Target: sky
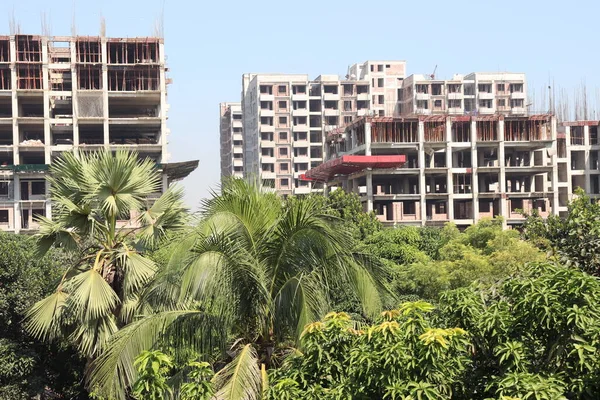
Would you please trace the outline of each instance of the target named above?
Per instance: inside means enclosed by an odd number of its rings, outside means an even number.
[[[219,102],[240,101],[241,75],[248,72],[308,73],[311,79],[321,74],[337,74],[344,76],[350,64],[367,60],[407,60],[407,73],[431,73],[437,64],[436,77],[449,78],[456,73],[506,71],[527,73],[529,89],[535,89],[540,97],[548,85],[574,90],[584,82],[590,88],[600,88],[597,16],[600,9],[600,1],[515,0],[435,0],[425,1],[381,0],[377,1],[333,0],[253,0],[201,1],[187,0],[43,0],[0,0],[5,18],[0,18],[0,34],[9,33],[11,14],[20,26],[21,33],[42,34],[42,14],[46,17],[52,36],[71,35],[74,26],[77,35],[99,35],[101,18],[105,19],[107,36],[123,37],[152,36],[158,21],[162,21],[169,75],[174,81],[168,88],[169,118],[169,161],[200,160],[199,168],[183,181],[188,205],[193,209],[218,186],[220,170],[219,151]]]

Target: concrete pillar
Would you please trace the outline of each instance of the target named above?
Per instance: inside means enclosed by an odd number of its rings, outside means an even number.
[[[170,106],[167,103],[166,92],[166,71],[164,51],[164,43],[159,43],[160,79],[159,83],[160,87],[160,107],[161,129],[160,135],[161,153],[160,162],[164,163],[168,161],[167,145],[170,132],[167,126],[167,114]]]
[[[427,219],[426,216],[426,209],[425,205],[426,203],[425,196],[426,192],[425,171],[425,164],[424,141],[424,125],[422,121],[419,121],[418,124],[418,155],[419,177],[419,188],[421,208],[421,224],[424,225]]]
[[[365,125],[365,155],[370,156],[371,154],[371,122],[366,122]]]
[[[499,180],[501,197],[500,200],[500,214],[503,218],[503,227],[507,229],[507,219],[509,214],[508,209],[506,189],[506,171],[505,167],[504,128],[504,120],[500,119],[498,122],[498,138],[499,140],[498,157],[500,168]]]
[[[558,167],[557,136],[557,120],[554,115],[551,120],[551,134],[552,140],[551,147],[553,155],[551,156],[552,162],[552,187],[553,191],[551,196],[552,200],[552,215],[559,215],[559,209],[558,211],[559,203],[558,174]],[[569,171],[570,165],[568,165],[567,171]],[[569,172],[567,176],[570,176]],[[568,180],[570,181],[570,177]]]
[[[103,122],[104,144],[104,148],[109,148],[110,144],[109,129],[109,124],[108,117],[109,119],[108,102],[108,84],[107,49],[107,39],[104,37],[101,38],[102,56],[102,86],[103,108]]]
[[[471,135],[470,139],[471,143],[471,158],[472,162],[471,175],[472,199],[473,205],[472,210],[474,223],[479,219],[479,201],[478,195],[479,191],[478,186],[478,159],[477,146],[476,125],[476,121],[471,121]]]
[[[21,196],[20,177],[16,174],[14,174],[14,223],[15,233],[19,233],[21,228],[21,209],[20,200]]]
[[[73,118],[73,144],[76,151],[80,142],[79,142],[78,109],[78,96],[77,98],[78,90],[78,78],[76,65],[77,59],[76,44],[75,40],[71,40],[70,44],[71,54],[71,67],[72,89]]]
[[[369,212],[373,211],[373,185],[372,172],[370,169],[366,171],[366,175],[367,195],[367,211]]]

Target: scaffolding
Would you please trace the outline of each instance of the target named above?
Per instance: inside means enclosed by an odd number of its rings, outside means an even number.
[[[10,58],[10,43],[9,39],[0,39],[0,63],[8,63],[11,61]]]
[[[425,121],[424,124],[424,142],[444,142],[446,139],[446,123],[445,116],[443,120]]]
[[[471,123],[469,119],[465,121],[453,121],[451,126],[452,138],[453,142],[471,142]]]
[[[108,42],[108,64],[138,64],[159,63],[159,40],[155,38],[145,38],[141,39],[133,39],[133,41]]]
[[[92,63],[94,64],[102,62],[102,48],[100,39],[96,37],[78,37],[76,41],[76,56],[77,62],[82,63]]]
[[[102,90],[102,67],[93,65],[78,65],[77,67],[78,89],[87,90]]]
[[[531,117],[515,119],[505,119],[505,141],[537,141],[550,139],[550,132],[551,126],[550,121],[550,117],[545,118],[542,116],[531,116]]]
[[[42,68],[41,64],[17,64],[16,73],[17,71],[17,89],[30,90],[39,90],[43,89]]]
[[[11,70],[8,68],[0,68],[0,90],[11,90]]]
[[[414,143],[418,142],[418,120],[410,120],[387,118],[372,119],[371,128],[372,143]]]
[[[498,141],[498,129],[496,120],[476,120],[476,125],[477,141]]]
[[[42,63],[42,46],[40,37],[29,35],[17,35],[16,38],[17,62],[25,62]]]
[[[159,68],[155,66],[137,66],[133,67],[113,67],[108,70],[108,91],[157,91],[161,89],[159,83],[160,81]]]

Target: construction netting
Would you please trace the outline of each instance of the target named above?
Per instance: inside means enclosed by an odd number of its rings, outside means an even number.
[[[77,102],[78,118],[102,118],[104,114],[103,109],[103,97],[102,92],[93,93],[85,92],[78,92],[77,98]]]

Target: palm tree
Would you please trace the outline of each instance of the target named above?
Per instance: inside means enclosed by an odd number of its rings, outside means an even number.
[[[40,230],[37,236],[39,250],[42,254],[54,245],[73,253],[78,262],[67,267],[54,293],[34,305],[27,315],[25,322],[28,331],[36,338],[47,341],[65,337],[76,345],[82,355],[90,359],[100,354],[111,336],[134,319],[140,292],[155,274],[155,263],[143,255],[143,249],[158,244],[170,230],[182,228],[187,220],[180,190],[170,189],[153,202],[150,197],[161,191],[161,177],[152,160],[140,160],[136,153],[103,151],[83,154],[65,153],[51,165],[49,178],[53,218],[39,218]],[[136,215],[133,224],[121,221]]]
[[[223,186],[220,194],[203,203],[201,220],[176,245],[168,266],[158,275],[141,299],[153,313],[120,331],[106,351],[91,366],[88,383],[102,394],[120,398],[125,389],[135,378],[134,356],[162,342],[173,346],[172,334],[176,335],[180,344],[194,347],[199,351],[209,351],[215,344],[216,330],[221,329],[221,340],[225,334],[241,349],[231,363],[216,374],[214,381],[217,389],[216,399],[254,399],[262,386],[260,364],[268,367],[277,344],[287,338],[298,338],[305,325],[322,317],[329,309],[328,295],[332,286],[352,287],[368,315],[374,315],[381,307],[380,292],[383,272],[351,252],[351,236],[339,228],[334,218],[325,212],[320,202],[310,198],[286,203],[275,194],[262,192],[258,186],[241,180],[231,180]],[[202,321],[195,324],[183,324],[188,315],[197,318],[201,315]],[[218,343],[225,350],[225,340]]]

